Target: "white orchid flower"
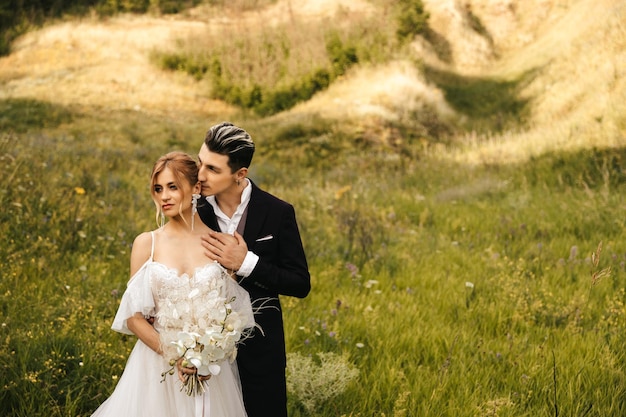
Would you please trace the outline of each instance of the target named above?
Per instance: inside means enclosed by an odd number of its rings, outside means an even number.
[[[210,364],[208,367],[211,374],[213,375],[217,375],[220,373],[221,369],[221,368],[219,365],[215,364]]]
[[[197,352],[193,351],[190,351],[187,353],[192,352],[187,358],[188,362],[194,366],[195,368],[200,369],[203,365],[203,363],[201,355]]]
[[[201,366],[197,367],[197,371],[198,375],[202,376],[206,376],[210,374],[211,374],[210,365],[208,364],[202,364]]]
[[[198,374],[202,376],[213,375],[218,375],[221,371],[221,366],[217,364],[213,363],[211,364],[203,365],[202,367],[198,368]]]
[[[207,363],[212,362],[216,362],[224,359],[226,355],[224,350],[219,346],[215,344],[205,345],[204,350],[203,348],[202,355],[203,361]]]
[[[200,336],[199,334],[192,332],[178,332],[177,340],[170,342],[175,345],[178,353],[181,356],[190,350],[196,348],[196,341]]]

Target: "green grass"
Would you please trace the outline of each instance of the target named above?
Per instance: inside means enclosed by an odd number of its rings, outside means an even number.
[[[614,416],[626,414],[624,345],[626,324],[625,293],[624,150],[592,150],[575,154],[550,154],[520,166],[468,167],[435,160],[422,152],[422,145],[407,143],[401,152],[365,143],[336,125],[319,119],[298,125],[279,126],[263,120],[236,121],[250,131],[260,147],[251,174],[260,186],[294,203],[312,272],[313,290],[307,299],[283,299],[288,351],[305,356],[331,352],[359,371],[358,377],[328,401],[316,402],[310,414],[293,393],[289,399],[290,416]],[[55,108],[42,102],[12,101],[0,105],[28,118],[4,118],[0,149],[0,192],[5,206],[0,212],[2,276],[0,288],[0,407],[7,416],[88,416],[112,391],[135,339],[108,329],[127,281],[130,244],[136,234],[154,227],[153,209],[147,187],[149,170],[156,157],[175,147],[195,153],[206,128],[205,121],[176,121],[135,115]],[[592,286],[592,272],[611,266],[613,274]],[[598,266],[593,266],[591,256],[601,240],[604,246]],[[308,376],[295,374],[289,380],[300,384]]]
[[[532,70],[527,74],[523,74],[516,79],[510,80],[487,77],[479,77],[463,76],[450,72],[426,66],[423,72],[427,78],[443,90],[447,102],[457,111],[469,117],[468,130],[489,131],[501,132],[522,126],[527,122],[529,100],[519,98],[519,89],[532,78]]]

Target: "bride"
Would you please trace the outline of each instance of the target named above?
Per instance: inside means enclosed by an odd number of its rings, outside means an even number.
[[[181,152],[172,152],[163,156],[155,163],[151,176],[151,194],[157,209],[157,222],[162,224],[157,230],[140,234],[133,243],[130,265],[130,278],[112,326],[113,330],[123,333],[136,335],[138,340],[129,357],[123,373],[113,393],[94,413],[92,417],[162,417],[246,417],[235,358],[237,343],[245,338],[246,331],[254,326],[253,312],[248,293],[237,284],[218,263],[208,261],[203,252],[200,237],[210,231],[199,218],[196,209],[200,189],[197,163],[188,155]]]

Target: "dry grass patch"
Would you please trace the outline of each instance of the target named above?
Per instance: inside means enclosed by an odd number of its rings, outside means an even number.
[[[88,20],[56,24],[26,35],[17,42],[14,53],[0,60],[0,79],[3,85],[0,98],[31,98],[66,105],[98,106],[114,109],[130,109],[174,115],[178,113],[227,114],[233,111],[229,107],[202,94],[203,89],[191,78],[180,74],[165,72],[154,67],[149,60],[150,51],[154,48],[161,48],[172,43],[179,37],[203,29],[206,24],[199,22],[141,16],[124,16],[104,21]]]
[[[626,124],[624,116],[626,109],[626,25],[626,1],[604,0],[600,1],[583,0],[569,4],[559,19],[550,20],[537,34],[536,39],[521,50],[511,53],[494,65],[493,73],[508,77],[534,68],[537,73],[521,94],[532,101],[529,129],[521,132],[508,132],[500,136],[477,136],[473,134],[460,138],[461,147],[447,152],[443,157],[473,163],[496,163],[519,162],[546,152],[560,150],[569,151],[594,147],[626,147]]]
[[[453,112],[444,100],[442,93],[437,87],[427,83],[412,63],[404,61],[395,61],[386,65],[375,67],[362,67],[350,72],[347,76],[331,85],[328,90],[318,94],[311,100],[296,106],[291,112],[295,114],[306,113],[317,114],[325,118],[337,120],[345,119],[352,120],[364,118],[375,117],[390,121],[397,120],[402,114],[417,110],[425,106],[435,109],[437,113],[445,117],[453,117]]]

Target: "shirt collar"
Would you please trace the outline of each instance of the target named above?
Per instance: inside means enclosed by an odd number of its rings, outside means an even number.
[[[250,200],[252,188],[252,184],[250,180],[246,178],[247,184],[245,188],[243,189],[241,197],[241,201],[234,214],[233,215],[233,219],[237,217],[242,215]],[[216,216],[224,218],[229,219],[221,210],[218,205],[214,195],[206,196],[206,200],[213,208]]]

